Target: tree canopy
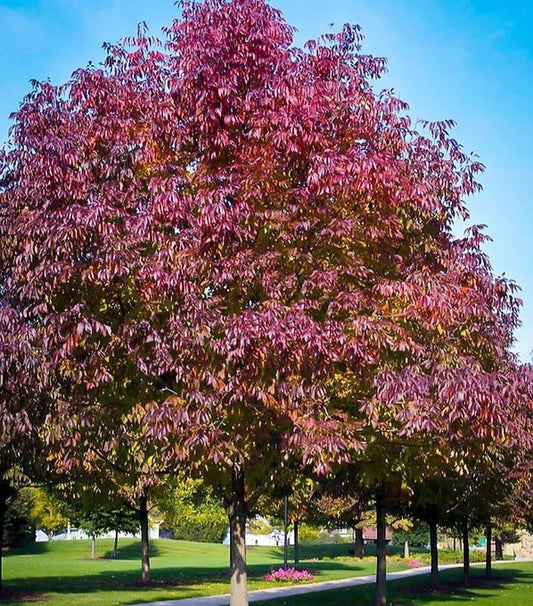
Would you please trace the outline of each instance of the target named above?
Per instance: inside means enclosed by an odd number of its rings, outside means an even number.
[[[150,37],[142,25],[136,36],[108,47],[103,65],[77,70],[63,87],[37,81],[14,118],[10,144],[0,162],[0,262],[2,269],[2,318],[10,306],[20,311],[47,375],[58,381],[46,433],[58,466],[65,470],[101,461],[135,470],[139,492],[158,481],[161,474],[192,468],[223,495],[232,526],[232,605],[245,604],[244,528],[247,512],[291,459],[321,475],[363,453],[381,471],[390,463],[390,444],[398,436],[412,444],[423,434],[450,446],[450,457],[467,446],[482,449],[493,440],[516,442],[525,427],[513,404],[525,394],[510,347],[519,305],[512,282],[494,276],[481,247],[484,236],[479,226],[458,240],[451,231],[455,217],[468,217],[464,198],[480,189],[475,178],[483,166],[449,135],[452,121],[413,124],[406,105],[390,91],[376,91],[375,80],[385,71],[385,60],[362,53],[360,28],[349,25],[300,49],[293,46],[292,29],[264,0],[210,0],[184,3],[181,15],[166,30],[164,43]]]

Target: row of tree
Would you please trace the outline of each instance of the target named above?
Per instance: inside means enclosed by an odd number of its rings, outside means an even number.
[[[466,498],[485,485],[491,507],[499,506],[494,489],[503,473],[523,483],[531,467],[532,369],[510,353],[520,305],[513,282],[495,277],[481,246],[486,236],[478,225],[458,239],[452,232],[455,219],[468,217],[464,198],[480,189],[475,177],[483,166],[448,135],[452,122],[412,124],[405,104],[390,91],[376,92],[373,82],[385,69],[385,61],[362,53],[360,28],[351,25],[298,49],[292,45],[292,28],[264,0],[209,0],[184,3],[180,17],[165,30],[165,43],[150,37],[143,25],[133,38],[108,47],[104,64],[77,70],[63,87],[37,82],[15,115],[9,143],[0,154],[0,465],[0,513],[18,477],[46,477],[121,494],[137,504],[143,540],[143,581],[149,581],[148,499],[164,478],[185,472],[201,479],[222,498],[231,524],[231,606],[246,605],[245,524],[261,496],[305,476],[368,492],[375,501],[379,536],[376,605],[385,605],[385,510],[409,492],[429,511],[443,507],[447,480]]]

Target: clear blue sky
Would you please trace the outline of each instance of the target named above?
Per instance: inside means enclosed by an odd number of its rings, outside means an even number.
[[[533,2],[525,0],[273,0],[273,4],[283,11],[289,23],[298,28],[297,44],[328,31],[329,24],[360,23],[366,36],[365,51],[389,58],[389,72],[382,85],[394,88],[401,97],[410,104],[413,116],[433,120],[451,118],[459,122],[454,134],[468,152],[475,151],[487,168],[481,180],[485,190],[468,202],[473,222],[486,224],[494,242],[486,247],[496,272],[515,279],[523,288],[522,328],[517,333],[517,350],[524,361],[531,361],[533,342]],[[155,34],[178,13],[171,0],[0,0],[0,22],[3,26],[0,41],[0,141],[7,139],[8,117],[31,87],[28,80],[50,78],[53,83],[63,83],[73,70],[102,58],[101,45],[134,33],[138,22],[145,20]]]

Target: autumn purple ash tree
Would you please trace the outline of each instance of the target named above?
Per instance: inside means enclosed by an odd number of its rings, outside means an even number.
[[[458,377],[476,361],[474,342],[482,338],[494,373],[513,363],[507,353],[518,304],[508,284],[492,278],[490,269],[469,261],[478,249],[477,232],[457,243],[450,232],[454,218],[467,215],[463,198],[479,189],[474,177],[481,168],[447,133],[451,124],[430,125],[427,134],[418,133],[406,112],[407,106],[389,92],[375,93],[372,82],[384,71],[384,60],[361,53],[359,28],[350,25],[299,50],[292,45],[292,28],[263,0],[207,0],[201,3],[186,2],[161,44],[140,27],[137,36],[108,48],[103,66],[77,70],[64,87],[37,82],[18,112],[0,169],[0,258],[6,305],[16,305],[32,330],[32,343],[58,387],[47,423],[48,444],[61,470],[104,462],[129,468],[140,492],[164,474],[186,469],[207,479],[224,498],[231,526],[231,605],[247,605],[244,531],[248,511],[290,461],[321,474],[352,459],[382,435],[460,432],[467,427],[474,437],[489,437],[496,399],[472,397],[452,399],[453,424],[444,407]],[[473,424],[483,410],[487,421]],[[492,300],[499,302],[492,315],[488,312]]]

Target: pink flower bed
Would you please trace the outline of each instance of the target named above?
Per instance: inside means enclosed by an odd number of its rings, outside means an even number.
[[[313,574],[307,570],[298,570],[294,568],[285,569],[281,568],[273,571],[265,575],[265,580],[272,582],[283,582],[281,581],[300,582],[311,581],[315,578]]]
[[[413,559],[408,562],[408,566],[410,567],[417,568],[421,566],[421,562],[419,560]]]

